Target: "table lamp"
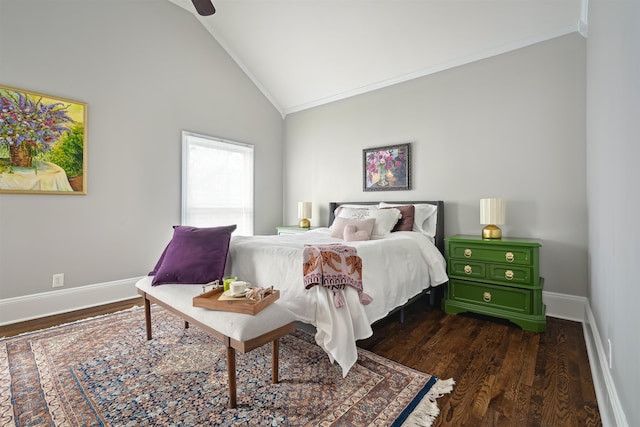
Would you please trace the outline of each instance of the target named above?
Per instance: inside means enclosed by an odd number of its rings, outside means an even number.
[[[505,207],[504,200],[500,198],[488,198],[480,200],[480,223],[486,225],[482,231],[482,239],[501,239],[502,235],[501,229],[495,225],[504,225],[505,215]]]
[[[308,218],[311,218],[312,214],[312,202],[298,202],[298,218],[300,219],[299,228],[310,228],[310,222]]]

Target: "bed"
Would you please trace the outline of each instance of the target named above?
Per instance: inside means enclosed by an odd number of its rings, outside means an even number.
[[[443,251],[444,251],[444,202],[388,202],[381,206],[376,202],[330,203],[329,227],[320,227],[301,234],[270,236],[233,236],[230,242],[227,273],[260,286],[273,286],[280,290],[280,303],[292,312],[298,321],[313,325],[316,330],[316,342],[325,350],[331,361],[339,363],[344,377],[357,360],[356,341],[370,337],[373,331],[371,325],[423,294],[448,281]],[[373,299],[366,305],[361,302],[358,290],[348,286],[342,291],[346,305],[336,308],[332,292],[321,286],[306,288],[303,283],[303,253],[306,245],[344,244],[354,248],[362,261],[362,290]],[[389,214],[383,207],[394,213],[399,207],[392,205],[410,205],[415,207],[415,221],[422,220],[423,215],[429,215],[424,222],[414,223],[410,231],[397,231],[372,235],[371,240],[345,242],[344,238],[334,237],[339,224],[349,223],[350,219],[343,219],[348,215],[381,215],[375,222],[382,226]],[[419,207],[422,216],[417,215]]]

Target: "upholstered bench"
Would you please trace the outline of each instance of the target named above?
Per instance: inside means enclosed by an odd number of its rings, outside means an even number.
[[[185,321],[185,329],[191,322],[209,333],[224,344],[227,350],[227,365],[229,396],[229,408],[236,408],[236,367],[235,362],[236,350],[245,353],[272,341],[272,383],[278,383],[279,338],[293,331],[296,327],[293,314],[283,307],[276,303],[270,305],[255,315],[211,310],[193,306],[193,297],[202,293],[201,285],[166,284],[155,286],[151,285],[153,277],[145,277],[137,282],[138,293],[142,295],[144,299],[147,339],[152,339],[150,303],[155,303],[177,315]]]

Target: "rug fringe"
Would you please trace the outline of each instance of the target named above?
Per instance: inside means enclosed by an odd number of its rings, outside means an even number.
[[[402,425],[402,427],[430,427],[440,413],[436,400],[437,399],[451,392],[455,383],[452,377],[451,379],[444,380],[438,379],[437,381],[423,398],[418,405],[409,416]]]

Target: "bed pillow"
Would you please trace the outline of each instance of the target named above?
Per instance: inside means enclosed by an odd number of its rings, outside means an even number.
[[[356,233],[361,231],[366,232],[367,236],[365,240],[369,240],[373,230],[376,221],[375,218],[361,219],[353,219],[341,217],[336,217],[331,229],[331,237],[334,237],[344,239],[345,229],[349,226],[356,226]]]
[[[348,242],[353,241],[364,241],[369,240],[370,236],[365,230],[358,230],[355,225],[347,225],[344,229],[344,240]]]
[[[412,205],[406,205],[402,206],[396,206],[395,208],[399,209],[402,215],[392,230],[392,232],[403,231],[413,231],[415,211],[415,207]],[[391,209],[391,207],[381,207],[381,209]]]
[[[162,253],[156,264],[151,272],[148,273],[148,276],[155,276],[163,261],[170,243],[165,247],[165,248]]]
[[[368,205],[349,204],[345,204],[338,206],[334,211],[334,218],[340,217],[340,213],[343,208],[362,209],[379,209],[378,205],[374,204]]]
[[[429,204],[414,204],[415,211],[413,231],[417,231],[433,239],[435,236],[436,231],[437,215],[434,214],[437,212],[437,206]],[[385,203],[384,201],[379,204],[380,207],[394,207],[399,208],[407,205]]]
[[[345,218],[358,219],[374,218],[375,222],[371,236],[373,238],[378,238],[390,233],[400,218],[402,213],[397,208],[385,209],[369,209],[347,208],[340,209],[339,217]]]
[[[204,284],[216,280],[222,280],[223,276],[232,232],[236,229],[236,225],[219,227],[202,228],[187,226],[174,226],[174,233],[172,239],[163,252],[156,266],[150,275],[155,275],[151,285],[172,283],[191,284]]]

